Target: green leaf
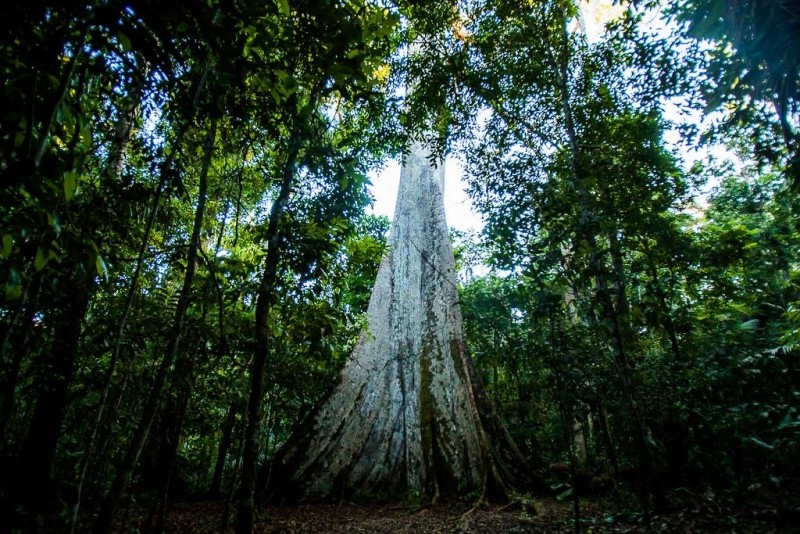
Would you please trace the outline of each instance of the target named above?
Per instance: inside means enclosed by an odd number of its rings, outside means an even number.
[[[744,439],[759,446],[769,450],[773,450],[774,446],[763,441],[755,437],[751,436],[744,438]]]
[[[279,11],[282,15],[288,16],[290,13],[290,7],[288,1],[289,0],[275,0]]]
[[[44,247],[39,247],[36,254],[34,263],[34,267],[37,272],[41,271],[46,266],[49,261],[51,257],[49,248]]]
[[[5,285],[5,291],[6,299],[10,301],[20,298],[22,294],[22,289],[21,278],[18,272],[13,267],[10,271],[8,279]]]
[[[127,52],[131,50],[132,46],[130,39],[125,33],[118,32],[117,37],[124,52]]]
[[[67,172],[64,177],[64,192],[66,200],[69,201],[73,198],[77,190],[78,183],[77,174],[73,172]]]
[[[47,213],[47,219],[48,223],[53,229],[56,235],[59,236],[61,232],[61,228],[59,220],[57,215],[53,213]]]
[[[270,89],[270,94],[275,102],[277,104],[281,104],[282,100],[280,93],[276,90],[274,89]]]
[[[0,254],[4,259],[10,256],[13,246],[13,237],[9,234],[5,234],[2,238],[2,249],[0,249]]]
[[[95,267],[99,276],[106,278],[108,273],[108,269],[106,263],[100,255],[95,256]]]
[[[556,495],[556,499],[560,501],[562,501],[572,496],[574,491],[572,487],[569,487]]]
[[[790,428],[796,428],[800,427],[800,420],[794,420],[793,416],[795,411],[794,408],[790,408],[779,425],[778,426],[778,430],[784,430]]]

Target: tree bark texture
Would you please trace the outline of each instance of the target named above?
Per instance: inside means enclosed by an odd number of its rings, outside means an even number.
[[[443,169],[432,166],[428,150],[415,142],[403,163],[394,220],[386,252],[382,260],[368,308],[368,323],[342,372],[340,383],[275,456],[270,496],[294,500],[318,500],[344,498],[393,499],[416,495],[431,498],[460,496],[482,490],[505,496],[506,485],[522,485],[535,479],[494,412],[467,353],[455,279],[455,265],[444,214],[442,183]]]

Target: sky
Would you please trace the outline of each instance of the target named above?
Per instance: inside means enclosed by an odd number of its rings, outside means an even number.
[[[462,231],[475,230],[480,230],[483,225],[480,215],[472,208],[472,204],[465,191],[466,184],[462,180],[463,172],[459,161],[452,157],[448,157],[445,163],[445,183],[444,194],[446,218],[448,226]],[[372,182],[371,192],[375,199],[373,206],[367,211],[372,214],[388,216],[392,220],[397,195],[400,175],[400,165],[398,160],[392,160],[380,172],[372,172],[369,176]]]

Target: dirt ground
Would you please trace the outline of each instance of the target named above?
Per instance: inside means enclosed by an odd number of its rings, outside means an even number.
[[[332,505],[269,506],[260,511],[257,527],[259,533],[410,533],[415,534],[438,533],[557,533],[576,532],[572,502],[561,502],[549,499],[519,501],[509,506],[483,506],[473,509],[464,504],[451,504],[428,507],[359,505],[348,503]],[[800,525],[781,517],[775,510],[759,509],[729,513],[723,510],[691,507],[651,517],[649,529],[642,515],[632,512],[615,514],[609,511],[609,502],[587,501],[581,504],[580,533],[628,533],[661,532],[700,533],[735,532],[739,533],[800,532]],[[165,531],[172,533],[199,533],[232,532],[232,526],[222,530],[219,523],[226,506],[221,501],[176,505],[166,518]]]

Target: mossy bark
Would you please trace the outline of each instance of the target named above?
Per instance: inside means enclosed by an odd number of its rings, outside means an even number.
[[[368,309],[368,325],[343,369],[339,385],[299,428],[274,459],[269,493],[273,498],[300,500],[363,498],[390,500],[414,496],[432,499],[490,492],[503,497],[507,486],[528,486],[536,480],[499,420],[483,390],[466,349],[455,279],[455,265],[444,214],[442,185],[443,169],[431,165],[428,151],[416,142],[403,162],[398,199],[387,250],[381,264]]]

